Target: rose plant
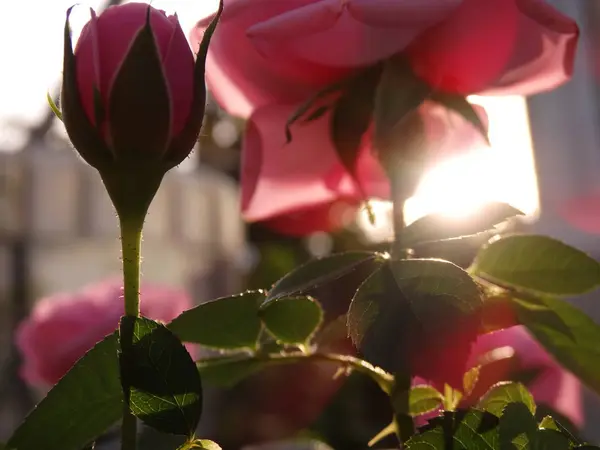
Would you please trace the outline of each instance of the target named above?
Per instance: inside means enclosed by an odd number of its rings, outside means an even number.
[[[582,423],[580,383],[600,394],[600,327],[564,298],[600,287],[600,263],[579,250],[546,236],[505,233],[501,226],[522,213],[509,205],[493,202],[471,221],[452,222],[434,213],[404,227],[402,205],[425,165],[445,152],[465,151],[486,135],[486,120],[465,98],[471,94],[531,94],[556,87],[570,77],[578,33],[577,24],[541,0],[285,0],[229,0],[193,31],[196,63],[176,19],[148,5],[135,3],[111,8],[88,22],[74,52],[67,20],[61,112],[70,140],[83,159],[98,170],[120,219],[123,267],[123,309],[112,302],[106,310],[93,301],[42,303],[22,329],[19,340],[32,365],[25,373],[53,382],[93,340],[101,340],[75,362],[11,436],[4,448],[15,450],[77,450],[93,448],[95,439],[120,420],[122,450],[137,449],[137,420],[158,431],[186,437],[179,449],[219,449],[216,443],[195,437],[202,415],[202,384],[232,385],[258,370],[274,365],[317,362],[368,376],[390,398],[391,422],[370,443],[392,435],[403,449],[595,448],[570,431],[556,418],[542,414],[535,403],[546,404],[578,426]],[[209,86],[225,110],[248,119],[242,170],[243,210],[250,220],[285,220],[276,226],[298,233],[342,225],[328,213],[340,200],[351,207],[374,193],[391,198],[395,209],[395,238],[390,252],[351,251],[313,260],[291,271],[272,286],[206,302],[179,314],[153,313],[151,297],[140,299],[140,243],[144,217],[165,173],[189,154],[200,130],[205,100],[205,59]],[[58,324],[69,339],[45,367],[44,328]],[[336,315],[318,290],[339,282],[356,287],[336,303]],[[476,242],[483,243],[474,256],[456,264],[438,256]],[[223,353],[194,361],[183,343],[197,344]],[[339,343],[349,336],[356,351],[345,355]],[[47,319],[50,312],[58,310],[56,321]],[[173,319],[165,324],[149,317]],[[428,258],[417,257],[427,246]]]

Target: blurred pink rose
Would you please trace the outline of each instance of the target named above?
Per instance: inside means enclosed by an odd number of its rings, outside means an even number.
[[[537,371],[537,377],[527,386],[534,397],[537,404],[543,404],[572,421],[575,426],[582,427],[584,420],[582,386],[577,377],[563,369],[522,326],[515,326],[503,330],[479,336],[472,348],[467,367],[473,367],[479,364],[480,358],[492,351],[498,349],[510,347],[519,364],[516,368],[512,361],[506,360],[508,364],[495,364],[493,371],[481,372],[477,391],[473,395],[478,398],[486,392],[488,388],[500,381],[510,381],[521,372],[532,370]],[[416,421],[420,425],[424,424],[426,419],[435,415],[435,413],[422,416]],[[427,384],[425,380],[416,377],[413,384]],[[446,369],[440,368],[442,372]]]
[[[595,190],[585,195],[578,197],[572,199],[559,206],[558,211],[559,216],[572,226],[582,231],[592,234],[600,234],[600,189],[596,188]]]
[[[224,12],[208,53],[207,64],[207,84],[218,102],[228,112],[250,119],[243,146],[242,177],[242,212],[248,221],[265,221],[270,227],[289,234],[301,235],[316,231],[330,231],[347,223],[364,197],[389,198],[389,187],[382,169],[372,154],[370,131],[364,133],[360,158],[357,163],[357,183],[352,180],[336,152],[330,137],[331,114],[327,113],[315,120],[292,127],[293,142],[285,145],[284,124],[300,104],[325,87],[394,56],[403,55],[415,73],[437,90],[464,95],[478,93],[529,94],[557,86],[570,77],[578,32],[576,24],[541,0],[226,0]],[[423,146],[435,160],[483,146],[484,142],[471,125],[455,114],[431,105],[422,105],[419,110],[425,129]],[[194,45],[201,40],[209,19],[198,22],[190,37]]]
[[[555,87],[568,79],[572,73],[575,49],[579,32],[576,23],[542,0],[227,0],[220,24],[213,37],[207,60],[207,82],[217,101],[232,114],[248,117],[257,108],[274,103],[294,103],[304,100],[315,91],[359,69],[367,67],[398,54],[405,54],[415,72],[439,90],[464,94],[530,94]],[[209,20],[199,21],[191,39],[198,43]]]
[[[478,358],[497,348],[504,347],[512,347],[519,362],[518,371],[541,370],[537,378],[527,386],[538,404],[544,404],[571,420],[576,426],[581,427],[584,422],[582,386],[577,377],[564,369],[553,359],[537,341],[531,337],[524,327],[516,326],[504,330],[480,336],[473,347],[471,357],[470,366],[476,365]],[[497,381],[501,381],[511,377],[509,373],[496,373]]]
[[[293,141],[286,145],[285,122],[298,105],[273,104],[257,109],[249,119],[244,137],[241,180],[242,190],[242,209],[245,219],[251,221],[265,221],[269,227],[288,234],[301,235],[316,231],[331,231],[346,225],[354,219],[357,208],[364,199],[363,195],[385,199],[389,197],[389,183],[380,164],[371,150],[371,129],[363,135],[362,149],[356,166],[358,182],[364,193],[358,187],[338,157],[329,133],[331,112],[326,113],[317,120],[292,126]],[[444,158],[481,149],[486,144],[480,134],[460,116],[436,104],[426,103],[420,109],[420,115],[428,142],[420,142],[421,150],[431,155],[431,159]],[[487,122],[484,109],[476,107],[482,121]]]
[[[20,325],[16,335],[16,343],[20,350],[23,358],[22,375],[27,382],[33,385],[54,385],[73,365],[83,355],[107,335],[116,330],[120,318],[124,312],[122,293],[122,281],[116,279],[88,286],[79,292],[58,294],[43,298],[35,306],[30,316]],[[168,322],[193,305],[184,291],[146,283],[141,289],[141,315],[159,321]]]

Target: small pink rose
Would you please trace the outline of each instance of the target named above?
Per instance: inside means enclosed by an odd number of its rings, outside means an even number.
[[[53,385],[72,367],[74,363],[103,338],[117,329],[120,317],[124,314],[122,283],[118,278],[86,287],[79,292],[58,294],[43,298],[38,301],[29,317],[21,323],[15,337],[17,345],[23,357],[22,375],[27,382],[33,385]],[[163,322],[169,322],[192,305],[190,298],[184,291],[146,283],[141,289],[141,314],[146,317]]]

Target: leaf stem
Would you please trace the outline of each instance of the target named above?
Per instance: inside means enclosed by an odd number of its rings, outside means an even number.
[[[127,219],[121,218],[120,222],[122,250],[124,305],[125,316],[139,317],[140,313],[140,275],[141,253],[141,240],[143,224],[143,216],[138,219],[128,217]],[[130,410],[129,401],[129,392],[124,392],[123,418],[121,432],[121,450],[135,450],[137,447],[137,420]]]
[[[401,237],[406,224],[405,221],[404,209],[406,200],[411,194],[410,180],[404,179],[409,177],[406,170],[401,170],[402,165],[398,164],[394,173],[389,174],[391,192],[393,227],[394,238],[390,252],[393,259],[404,259],[409,256],[409,252],[403,245]]]
[[[389,395],[391,393],[394,383],[394,377],[389,373],[359,358],[348,355],[314,352],[316,353],[305,353],[298,351],[293,352],[271,353],[258,354],[248,357],[233,358],[230,356],[218,357],[197,361],[197,363],[209,363],[219,364],[236,363],[242,361],[250,361],[261,362],[266,365],[287,364],[291,364],[305,361],[322,362],[328,362],[351,368],[356,371],[368,376],[379,385],[382,390]]]

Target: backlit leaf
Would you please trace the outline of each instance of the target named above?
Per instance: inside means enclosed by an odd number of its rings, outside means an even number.
[[[474,214],[464,217],[451,217],[440,213],[427,215],[417,220],[406,227],[401,234],[400,239],[402,245],[409,248],[416,244],[421,243],[468,236],[493,229],[493,227],[517,215],[523,215],[523,213],[517,209],[506,203],[498,202],[490,202],[480,207]]]
[[[585,253],[549,237],[533,235],[513,235],[498,240],[483,248],[479,253],[471,269],[472,273],[494,282],[498,282],[507,285],[555,295],[567,295],[582,294],[600,285],[600,264]]]
[[[526,387],[520,383],[508,382],[501,382],[493,386],[480,401],[478,407],[483,410],[487,411],[499,417],[501,416],[506,406],[511,403],[516,402],[520,402],[525,405],[532,415],[535,415],[536,407],[533,397]]]
[[[513,299],[519,320],[535,338],[558,362],[575,375],[591,389],[600,395],[600,348],[597,343],[600,342],[600,326],[587,315],[576,307],[563,300],[547,297],[539,298]],[[560,327],[556,326],[557,319],[562,323]]]
[[[120,361],[123,387],[129,394],[130,411],[149,426],[167,433],[193,436],[202,413],[202,390],[200,377],[195,364],[179,339],[166,327],[148,318],[125,316],[121,319],[120,330],[120,340],[121,348]]]
[[[499,446],[498,429],[498,418],[492,414],[473,409],[448,412],[443,416],[430,420],[429,424],[421,428],[421,433],[412,437],[406,444],[406,448],[410,450],[422,450],[447,449],[446,442],[452,442],[455,450],[504,450]]]
[[[79,450],[104,432],[122,418],[123,398],[120,381],[117,351],[118,347],[116,334],[111,334],[86,353],[62,379],[57,383],[17,429],[6,445],[9,449],[30,450]]]
[[[303,297],[293,297],[283,298],[266,303],[260,310],[260,316],[267,330],[279,341],[288,344],[296,344],[303,345],[308,344],[310,340],[322,322],[323,316],[323,312],[319,303],[310,297],[305,296]]]
[[[295,269],[276,282],[270,291],[268,292],[267,301],[272,301],[284,297],[297,296],[326,283],[340,278],[350,273],[364,263],[377,262],[383,263],[386,259],[385,255],[376,253],[366,252],[347,252],[335,254],[322,258],[313,260]]]
[[[201,344],[207,347],[222,349],[256,349],[262,326],[258,313],[259,306],[264,300],[266,294],[261,291],[249,291],[241,294],[217,299],[202,304],[184,312],[168,325],[169,329],[183,341]]]

